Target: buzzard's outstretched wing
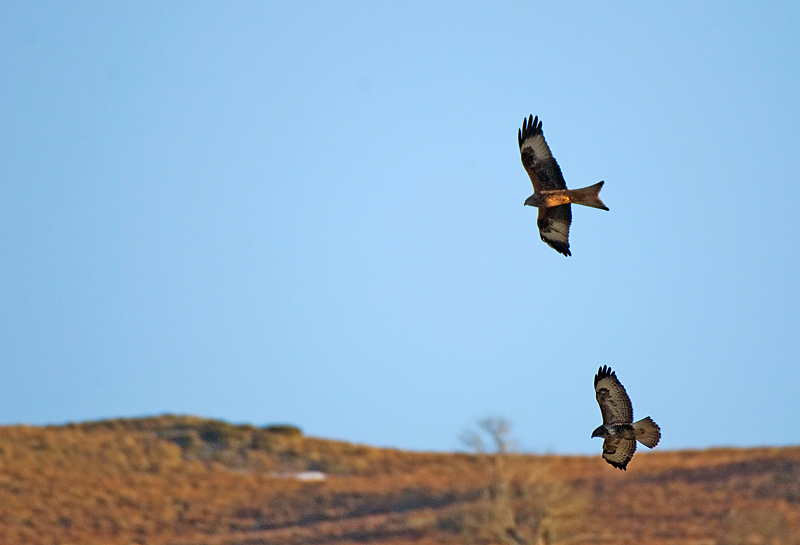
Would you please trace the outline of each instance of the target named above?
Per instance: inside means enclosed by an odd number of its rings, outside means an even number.
[[[523,123],[522,129],[518,130],[518,138],[522,162],[524,167],[530,178],[534,188],[534,192],[562,189],[566,189],[566,184],[559,166],[555,159],[552,155],[543,135],[541,121],[530,115]],[[571,256],[568,239],[572,217],[570,204],[549,208],[540,208],[537,223],[542,240],[557,251],[567,256]]]
[[[633,411],[631,402],[623,386],[618,380],[614,371],[605,365],[598,370],[594,382],[597,400],[602,414],[603,424],[620,423],[633,423]],[[630,450],[631,456],[635,449],[635,443]],[[604,457],[605,455],[605,443],[604,445]]]
[[[518,132],[518,138],[522,162],[531,180],[535,192],[562,189],[567,189],[560,167],[552,155],[543,135],[541,121],[538,121],[538,117],[529,116],[529,118],[524,120],[522,128]]]
[[[632,458],[636,449],[636,440],[616,437],[608,437],[604,439],[602,457],[610,464],[616,468],[624,470]]]

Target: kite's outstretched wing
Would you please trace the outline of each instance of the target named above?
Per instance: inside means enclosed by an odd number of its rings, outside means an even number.
[[[535,193],[548,190],[567,189],[566,184],[559,166],[552,154],[544,138],[542,130],[542,122],[530,115],[529,118],[524,120],[522,128],[518,132],[518,138],[522,162],[532,182]]]
[[[570,204],[547,208],[539,208],[537,224],[540,236],[543,241],[560,253],[566,256],[571,256],[568,238],[572,217]]]

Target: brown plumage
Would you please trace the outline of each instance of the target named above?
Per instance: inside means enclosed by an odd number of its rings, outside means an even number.
[[[572,216],[570,203],[608,210],[598,196],[604,182],[600,182],[591,186],[574,190],[567,189],[562,173],[543,136],[542,122],[530,115],[523,123],[522,128],[517,132],[522,162],[531,180],[535,192],[523,204],[539,208],[537,223],[542,240],[564,256],[571,256],[568,239]]]
[[[602,366],[594,378],[596,397],[602,414],[603,424],[592,432],[592,437],[600,437],[604,438],[602,457],[614,467],[625,470],[635,452],[637,440],[649,448],[654,448],[660,440],[660,428],[649,416],[633,423],[633,410],[631,402],[624,387],[617,378],[615,372],[606,366]]]

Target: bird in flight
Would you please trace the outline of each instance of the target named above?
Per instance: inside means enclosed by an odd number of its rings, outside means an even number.
[[[530,115],[523,123],[522,128],[517,132],[522,162],[533,184],[534,192],[523,204],[539,208],[537,223],[541,239],[561,254],[571,256],[568,238],[572,217],[570,203],[608,210],[598,195],[604,183],[603,181],[588,187],[572,190],[567,189],[562,173],[543,136],[542,122]]]
[[[592,437],[600,437],[604,438],[602,457],[610,464],[616,468],[625,470],[635,452],[637,440],[649,448],[654,448],[658,443],[661,436],[659,427],[649,416],[633,423],[633,411],[631,402],[623,386],[609,367],[603,366],[598,371],[594,379],[596,397],[602,414],[603,424],[592,432]]]

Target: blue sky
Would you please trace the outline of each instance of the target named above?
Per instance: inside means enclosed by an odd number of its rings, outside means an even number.
[[[650,415],[663,427],[662,449],[800,443],[800,309],[800,189],[800,8],[796,3],[588,2],[463,3],[315,2],[139,2],[3,3],[0,15],[0,422],[38,424],[167,413],[187,413],[257,424],[292,422],[314,436],[419,450],[455,450],[461,431],[488,414],[506,417],[524,451],[596,454],[601,442],[588,436],[601,421],[591,382],[599,365],[610,364],[632,396],[637,417]],[[535,210],[522,205],[532,188],[519,160],[516,131],[527,114],[538,115],[570,188],[606,180],[602,196],[610,211],[574,208],[570,259],[539,241]]]

